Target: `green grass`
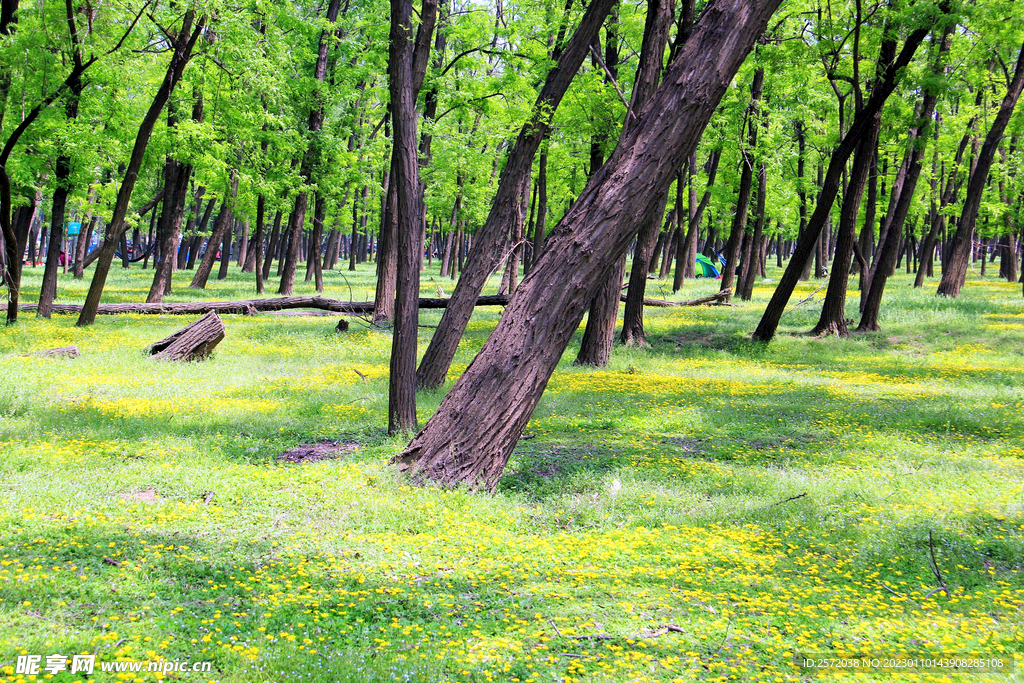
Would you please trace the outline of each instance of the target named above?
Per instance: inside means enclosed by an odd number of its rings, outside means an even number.
[[[813,677],[793,664],[795,655],[942,653],[1017,656],[1017,672],[964,680],[1024,680],[1024,303],[1018,285],[974,278],[956,301],[934,297],[935,283],[914,291],[903,274],[891,283],[881,323],[885,331],[842,340],[808,338],[824,295],[785,314],[779,337],[767,348],[748,339],[774,285],[758,284],[754,301],[734,307],[647,309],[648,349],[616,348],[608,369],[573,368],[576,347],[570,345],[494,495],[411,486],[386,464],[405,442],[386,436],[389,333],[357,324],[339,335],[330,316],[225,316],[228,335],[206,363],[179,365],[151,361],[142,349],[190,320],[171,316],[103,316],[91,328],[77,329],[72,315],[41,321],[28,314],[0,335],[0,673],[12,682],[18,654],[97,653],[99,661],[158,659],[212,661],[212,673],[169,675],[185,681],[794,681]],[[278,463],[279,452],[324,437],[360,444],[342,459],[299,465]],[[327,297],[373,299],[372,267],[327,274]],[[201,293],[179,288],[169,300],[252,298],[254,284],[233,267],[231,277]],[[451,375],[463,370],[497,321],[498,309],[477,309]],[[151,271],[112,271],[105,301],[142,301]],[[17,354],[74,343],[83,351],[77,360],[25,358]],[[952,680],[954,673],[871,673],[856,680]],[[61,277],[61,302],[81,302],[88,283]],[[434,270],[424,272],[424,295],[453,287]],[[36,299],[42,269],[26,270],[24,301]],[[428,420],[443,394],[420,395],[419,419]],[[688,282],[681,299],[711,293],[718,282]],[[938,591],[932,553],[951,594]],[[91,680],[131,680],[134,675],[97,673]],[[666,282],[650,282],[651,296],[665,296]],[[440,312],[423,312],[422,324],[436,325]],[[794,302],[818,286],[802,284]],[[855,678],[827,671],[813,678]]]

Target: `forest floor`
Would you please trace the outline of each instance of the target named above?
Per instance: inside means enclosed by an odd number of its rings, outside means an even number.
[[[150,360],[141,350],[193,319],[173,316],[101,316],[91,328],[76,329],[74,315],[41,322],[28,313],[0,338],[0,675],[14,682],[17,655],[96,653],[96,680],[156,680],[155,673],[100,674],[100,665],[129,660],[212,661],[210,673],[168,673],[172,680],[265,681],[784,681],[854,678],[850,670],[802,668],[802,658],[941,656],[1016,659],[1015,671],[963,677],[967,680],[1024,680],[1024,310],[1020,285],[972,276],[959,300],[937,299],[934,281],[915,291],[904,274],[891,282],[880,333],[822,340],[796,334],[814,326],[824,292],[784,316],[782,334],[767,348],[748,340],[774,284],[758,284],[754,301],[733,307],[646,309],[651,349],[616,348],[608,369],[572,367],[580,335],[564,356],[494,495],[411,486],[386,463],[405,443],[386,435],[389,334],[354,323],[348,333],[335,333],[333,316],[225,316],[227,337],[203,364],[174,364]],[[355,272],[328,272],[326,297],[372,300],[372,265]],[[104,301],[144,301],[152,271],[114,269]],[[252,280],[233,269],[230,278],[198,293],[180,287],[169,300],[252,298]],[[500,309],[478,309],[456,359],[457,375],[496,324]],[[282,452],[321,439],[345,445],[336,459],[296,463],[277,460]],[[952,680],[957,674],[938,667],[919,675],[874,669],[855,680]],[[17,354],[70,344],[81,347],[78,360],[23,358]],[[81,303],[88,283],[61,276],[61,302]],[[434,267],[423,276],[424,296],[453,287]],[[718,282],[696,280],[675,298],[691,298],[713,292]],[[35,301],[42,269],[27,269],[24,301]],[[443,394],[426,393],[418,401],[421,423],[431,415]],[[669,283],[651,281],[648,296],[666,297]],[[809,295],[820,283],[803,283],[793,301]],[[436,325],[440,311],[426,311],[420,322]],[[50,680],[80,680],[66,671]],[[433,330],[421,329],[421,351]]]

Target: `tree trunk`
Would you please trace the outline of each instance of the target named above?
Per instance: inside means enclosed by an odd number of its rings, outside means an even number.
[[[280,231],[283,215],[282,209],[277,209],[275,215],[271,233],[263,266],[262,277],[265,282],[269,278],[273,262],[279,246],[280,235]]]
[[[636,124],[635,114],[643,109],[655,93],[663,70],[664,53],[673,16],[672,4],[667,0],[648,0],[648,8],[639,62],[630,105],[630,113],[623,127],[623,136]],[[655,209],[648,222],[640,227],[630,272],[620,340],[625,345],[647,346],[643,325],[643,307],[649,263],[658,235],[667,202],[667,187],[665,194],[652,198]]]
[[[752,299],[753,286],[757,275],[762,270],[762,242],[765,217],[765,206],[767,190],[767,167],[761,163],[758,175],[759,180],[754,231],[749,241],[749,254],[744,257],[742,275],[740,279],[738,293],[741,300],[748,301]]]
[[[836,246],[826,295],[818,323],[811,331],[811,335],[825,335],[848,336],[849,332],[845,314],[845,307],[850,270],[856,236],[856,226],[861,202],[870,169],[872,156],[877,143],[880,124],[880,114],[876,114],[873,124],[862,138],[855,154],[848,184],[843,199]]]
[[[896,255],[898,236],[902,233],[922,168],[930,126],[935,125],[933,118],[939,94],[933,87],[927,91],[922,101],[918,120],[910,133],[909,161],[906,165],[906,173],[889,223],[883,231],[886,235],[885,242],[880,243],[878,259],[866,278],[869,289],[863,300],[862,315],[857,332],[880,330],[878,323],[883,292]],[[945,69],[945,56],[950,46],[953,27],[951,24],[939,39],[932,73],[938,78]],[[910,261],[908,253],[908,266]]]
[[[389,381],[389,434],[417,430],[416,399],[416,367],[418,336],[418,304],[422,247],[423,187],[420,181],[417,142],[417,61],[421,60],[425,67],[437,11],[437,0],[423,0],[419,32],[414,42],[412,26],[412,0],[391,0],[391,15],[389,61],[389,84],[393,134],[391,183],[394,188],[395,203],[394,238],[397,249],[393,334]]]
[[[725,249],[726,263],[722,272],[720,291],[732,291],[734,287],[736,272],[740,262],[741,241],[746,228],[752,184],[754,163],[753,154],[756,144],[760,102],[763,93],[764,71],[763,66],[755,72],[751,87],[751,97],[747,112],[746,121],[748,128],[747,146],[742,149],[741,166],[741,177],[738,192],[736,212],[731,227],[729,239]]]
[[[300,174],[306,186],[313,185],[313,175],[319,160],[318,147],[315,143],[315,139],[322,127],[325,115],[325,105],[321,88],[326,76],[328,55],[333,42],[330,31],[323,29],[320,33],[317,59],[314,70],[316,86],[312,95],[313,104],[309,113],[307,127],[308,139],[300,170]],[[288,247],[285,256],[278,294],[290,295],[293,290],[299,252],[299,247],[308,201],[308,193],[301,190],[296,198],[293,213],[289,221]],[[340,0],[330,0],[326,15],[326,22],[331,25],[336,24],[341,4]]]
[[[1023,44],[1005,95],[979,153],[968,182],[965,202],[956,231],[953,237],[948,259],[944,264],[943,275],[936,294],[952,297],[957,297],[965,281],[974,230],[983,194],[997,149],[1024,86],[1024,46]]]
[[[206,358],[225,336],[226,331],[223,323],[216,312],[209,312],[205,316],[176,332],[170,336],[151,345],[149,351],[153,358],[174,361],[198,361]]]
[[[724,0],[708,6],[667,75],[663,85],[606,165],[595,175],[554,232],[543,256],[523,283],[480,353],[441,403],[435,415],[394,463],[417,476],[451,485],[462,482],[472,486],[493,488],[560,358],[609,268],[625,251],[642,224],[652,220],[652,203],[667,192],[683,161],[693,153],[704,128],[739,67],[776,8],[779,1]]]
[[[205,27],[205,16],[201,17],[192,29],[194,15],[191,9],[186,11],[182,27],[175,39],[174,52],[162,83],[149,109],[140,126],[129,162],[117,198],[111,220],[107,227],[93,279],[80,316],[77,322],[77,326],[86,326],[93,323],[119,239],[125,229],[125,219],[130,201],[150,138],[158,118],[191,57],[194,46]]]
[[[895,52],[895,43],[893,39],[884,40],[879,60],[884,64],[888,63],[871,93],[870,97],[861,110],[857,112],[851,125],[832,155],[827,172],[821,184],[817,203],[804,235],[798,240],[794,253],[753,335],[754,340],[769,342],[774,335],[786,305],[799,279],[805,264],[818,242],[829,216],[848,158],[874,124],[875,117],[888,97],[896,87],[898,76],[911,60],[917,48],[927,35],[931,27],[926,26],[917,29],[908,36],[901,51],[894,61],[887,55]]]
[[[232,169],[230,193],[223,201],[202,259],[190,284],[190,288],[197,289],[205,289],[217,255],[218,247],[222,242],[229,225],[233,222],[233,205],[237,192],[239,180],[239,174],[237,169]]]
[[[417,376],[420,387],[436,387],[443,384],[461,338],[472,314],[472,303],[479,295],[500,254],[500,247],[511,226],[524,220],[522,197],[528,190],[528,182],[534,158],[546,135],[552,116],[588,52],[591,45],[615,0],[594,0],[588,8],[580,24],[548,75],[536,101],[530,120],[524,125],[508,154],[487,219],[474,236],[472,250],[452,295],[453,303],[445,312],[422,359]],[[541,217],[537,224],[544,224]]]

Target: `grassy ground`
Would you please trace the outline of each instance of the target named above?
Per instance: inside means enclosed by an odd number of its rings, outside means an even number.
[[[331,316],[226,316],[227,338],[203,364],[175,365],[151,361],[141,349],[187,322],[171,316],[101,317],[92,328],[77,329],[71,316],[40,322],[30,315],[0,336],[0,675],[14,682],[18,654],[96,653],[101,662],[154,659],[212,661],[212,672],[169,674],[174,680],[265,681],[784,681],[854,677],[836,671],[812,672],[795,665],[795,656],[942,654],[1017,657],[1017,671],[969,680],[1024,680],[1024,305],[1018,285],[971,278],[961,299],[945,301],[899,277],[891,284],[880,333],[839,340],[799,336],[815,322],[821,298],[785,314],[781,336],[767,348],[747,339],[774,285],[758,285],[753,303],[727,308],[647,309],[650,350],[616,348],[610,368],[598,371],[571,367],[576,348],[568,350],[494,495],[412,487],[386,464],[405,442],[385,435],[389,333],[353,325],[349,333],[336,334]],[[359,444],[340,459],[310,464],[280,464],[279,452],[324,437]],[[327,297],[372,299],[372,272],[327,274]],[[463,369],[496,323],[498,311],[479,308],[455,362]],[[112,274],[106,300],[144,300],[148,270]],[[249,298],[253,284],[233,269],[230,280],[212,284],[202,299]],[[16,354],[73,343],[83,350],[78,360],[23,359]],[[875,671],[856,680],[951,680],[955,674],[942,670],[916,676]],[[62,301],[82,301],[86,284],[61,279]],[[427,420],[441,398],[439,393],[420,396],[420,419]],[[155,680],[155,674],[97,674],[89,680]],[[424,276],[424,294],[452,288],[432,271]],[[688,298],[711,292],[717,282],[695,281],[680,294]],[[25,300],[35,300],[41,272],[26,272]],[[667,283],[651,282],[649,292],[661,296]],[[436,324],[439,312],[424,312],[423,324]],[[939,588],[932,556],[949,593]],[[186,289],[170,299],[198,298]],[[811,281],[793,300],[818,287]]]

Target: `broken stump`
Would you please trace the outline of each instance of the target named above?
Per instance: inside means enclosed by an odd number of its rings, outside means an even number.
[[[201,318],[164,339],[153,344],[149,348],[149,352],[153,357],[173,361],[192,361],[205,359],[225,336],[226,331],[223,323],[216,312],[211,311]]]
[[[25,357],[62,358],[78,358],[80,354],[79,348],[75,345],[61,347],[24,354],[22,355]]]

